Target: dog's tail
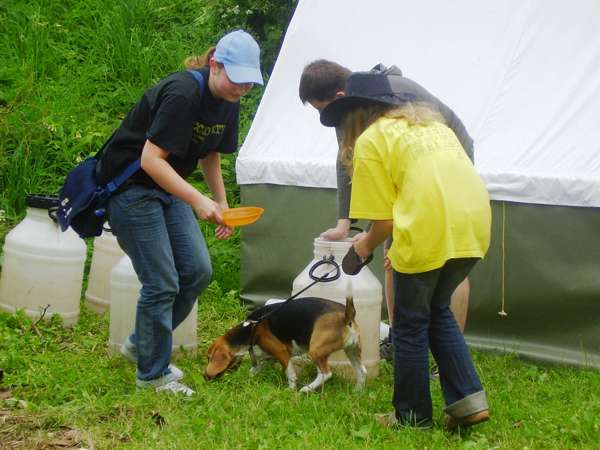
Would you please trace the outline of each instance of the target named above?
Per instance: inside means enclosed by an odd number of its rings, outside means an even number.
[[[353,301],[353,297],[350,296],[346,298],[345,317],[345,323],[346,325],[350,325],[354,320],[356,315],[356,312]]]

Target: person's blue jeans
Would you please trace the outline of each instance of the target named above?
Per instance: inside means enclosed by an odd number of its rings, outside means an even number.
[[[394,300],[392,336],[395,355],[393,404],[395,408],[396,416],[400,423],[408,425],[429,426],[432,420],[432,407],[428,358],[430,348],[438,366],[444,399],[447,406],[459,401],[471,394],[484,391],[474,368],[467,346],[449,307],[452,294],[456,288],[466,277],[478,259],[467,258],[449,260],[442,268],[423,273],[409,274],[394,272]]]
[[[191,207],[179,199],[160,190],[138,185],[134,185],[110,198],[109,217],[110,225],[121,247],[130,258],[142,287],[137,305],[135,331],[130,338],[136,346],[138,362],[137,377],[142,381],[152,380],[168,374],[172,348],[172,332],[190,313],[198,296],[208,285],[212,272],[210,259],[205,241]]]

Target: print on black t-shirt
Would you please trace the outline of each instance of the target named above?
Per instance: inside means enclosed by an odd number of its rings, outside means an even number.
[[[203,143],[206,138],[213,135],[222,135],[225,129],[225,124],[217,124],[212,126],[208,126],[200,122],[196,122],[194,126],[193,135],[192,139],[195,143],[199,144]]]

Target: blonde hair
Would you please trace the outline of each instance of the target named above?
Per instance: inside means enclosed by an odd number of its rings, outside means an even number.
[[[184,64],[187,69],[199,69],[208,66],[209,59],[214,55],[215,47],[211,47],[202,55],[197,55],[188,57],[184,60]]]
[[[349,175],[352,176],[354,148],[357,138],[372,124],[379,118],[384,116],[389,118],[406,120],[410,126],[419,125],[426,125],[436,122],[447,124],[439,110],[429,103],[423,102],[408,102],[398,106],[392,105],[373,105],[355,108],[346,113],[342,121],[342,139],[340,156],[340,160],[346,168]]]

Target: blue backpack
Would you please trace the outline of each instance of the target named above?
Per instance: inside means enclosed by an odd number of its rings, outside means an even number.
[[[134,173],[139,170],[141,162],[139,158],[128,166],[120,175],[105,185],[99,185],[96,180],[96,168],[98,161],[98,155],[84,160],[69,172],[59,194],[59,202],[56,216],[62,231],[66,231],[69,226],[82,238],[101,236],[106,216],[106,207],[110,196]]]

